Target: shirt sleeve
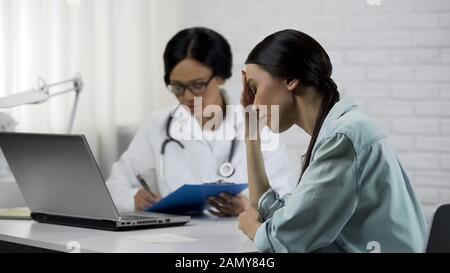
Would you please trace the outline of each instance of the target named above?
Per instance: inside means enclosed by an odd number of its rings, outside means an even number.
[[[141,186],[138,182],[136,176],[138,174],[142,175],[148,184],[151,190],[157,193],[159,192],[156,186],[156,173],[154,161],[154,155],[151,146],[147,127],[150,125],[146,123],[138,131],[125,152],[123,153],[118,161],[114,163],[109,177],[106,183],[117,208],[122,212],[135,210],[134,203],[134,197]]]
[[[356,209],[358,192],[357,184],[356,155],[351,140],[343,134],[336,134],[325,139],[320,142],[309,167],[305,171],[299,184],[288,199],[280,199],[273,191],[269,191],[261,197],[259,210],[265,221],[258,229],[254,241],[257,249],[261,252],[311,252],[332,244]]]
[[[268,219],[272,218],[274,212],[283,207],[285,204],[290,195],[291,194],[288,194],[282,197],[274,190],[272,188],[262,195],[259,201],[258,206],[258,210],[264,222]]]

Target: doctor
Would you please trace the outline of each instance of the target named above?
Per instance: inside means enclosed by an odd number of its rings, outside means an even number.
[[[245,132],[241,108],[229,107],[233,105],[239,106],[239,101],[232,101],[230,94],[220,88],[231,75],[232,56],[229,44],[220,34],[205,28],[189,28],[179,32],[168,42],[164,54],[165,75],[164,79],[169,91],[177,98],[179,105],[153,114],[148,118],[137,132],[128,148],[113,166],[107,185],[118,209],[122,211],[145,210],[159,200],[184,184],[196,184],[221,180],[238,183],[247,182],[245,146],[242,140]],[[299,174],[294,171],[281,145],[276,150],[264,153],[264,158],[273,189],[281,195],[288,193],[295,187],[295,183],[288,183],[283,181],[294,181]],[[238,216],[250,201],[244,194],[233,197],[223,193],[220,197],[212,197],[209,201],[214,209],[210,211],[219,216]],[[150,192],[141,188],[136,176],[141,176],[149,186]]]

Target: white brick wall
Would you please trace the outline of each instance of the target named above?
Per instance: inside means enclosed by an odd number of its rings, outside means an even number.
[[[334,65],[333,75],[343,95],[353,97],[387,132],[409,174],[429,220],[436,205],[443,202],[450,202],[450,0],[381,0],[381,6],[368,6],[365,0],[229,0],[191,0],[184,2],[184,17],[182,26],[205,26],[215,29],[227,37],[233,47],[234,57],[234,77],[227,84],[228,89],[240,92],[239,71],[250,49],[265,36],[275,31],[287,28],[299,29],[315,37],[329,53]],[[290,154],[297,160],[306,148],[309,138],[297,128],[282,136],[288,144]]]

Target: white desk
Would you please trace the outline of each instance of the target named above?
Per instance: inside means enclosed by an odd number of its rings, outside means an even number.
[[[182,226],[115,232],[38,223],[33,221],[13,220],[0,220],[0,241],[4,241],[28,246],[68,252],[67,246],[68,242],[75,241],[81,246],[81,252],[178,252],[256,252],[253,243],[237,227],[238,223],[236,218],[220,218],[212,216],[207,216],[200,218],[194,218],[188,223]],[[130,238],[136,236],[163,234],[166,233],[177,235],[196,239],[192,242],[160,243],[147,242]]]

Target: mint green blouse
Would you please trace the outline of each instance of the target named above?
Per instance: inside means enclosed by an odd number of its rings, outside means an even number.
[[[386,136],[350,99],[344,98],[334,105],[324,122],[314,146],[310,163],[296,188],[292,193],[281,198],[272,188],[261,197],[258,208],[264,222],[257,231],[254,242],[259,252],[370,252],[374,250],[382,252],[423,252],[427,229],[420,205],[414,193],[409,180]]]

